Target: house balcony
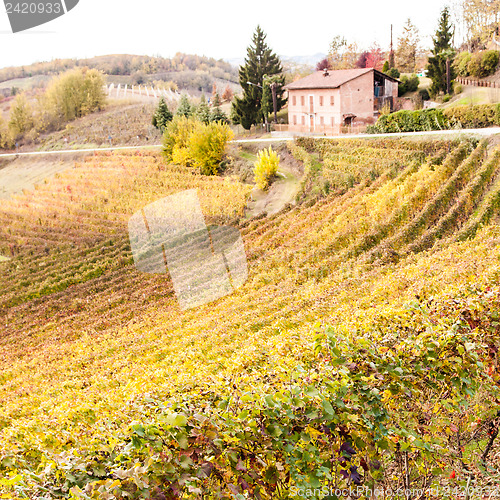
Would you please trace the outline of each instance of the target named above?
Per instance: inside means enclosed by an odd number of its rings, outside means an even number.
[[[374,96],[374,111],[379,111],[383,108],[388,105],[390,109],[391,113],[394,109],[394,98],[391,96],[379,96],[381,97]]]

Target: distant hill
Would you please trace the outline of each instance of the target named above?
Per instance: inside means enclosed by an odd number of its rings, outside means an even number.
[[[37,76],[54,76],[75,67],[84,67],[95,68],[104,72],[107,76],[109,82],[136,84],[141,83],[151,83],[157,81],[170,81],[175,83],[179,89],[211,92],[213,83],[217,81],[217,85],[231,84],[236,85],[238,80],[237,68],[222,59],[217,60],[210,57],[179,53],[172,58],[155,57],[124,54],[107,55],[86,59],[58,59],[47,62],[39,62],[28,66],[0,68],[0,83],[4,89],[13,87],[24,88],[23,80]]]
[[[328,56],[327,54],[321,53],[317,53],[312,55],[294,56],[279,55],[283,63],[292,63],[295,65],[302,65],[315,66],[317,62]],[[244,63],[244,58],[232,58],[225,60],[232,65],[237,67]]]

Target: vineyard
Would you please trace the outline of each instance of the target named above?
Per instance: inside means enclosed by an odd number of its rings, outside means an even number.
[[[156,153],[101,154],[90,156],[31,191],[2,202],[0,209],[0,255],[10,258],[0,264],[0,498],[140,499],[247,499],[338,498],[350,487],[351,498],[370,499],[374,490],[404,492],[387,498],[459,498],[457,492],[469,486],[480,499],[500,482],[500,447],[496,440],[499,428],[500,266],[500,150],[486,141],[314,140],[303,138],[288,145],[291,154],[305,166],[298,202],[271,216],[243,217],[251,187],[234,178],[201,176],[188,168],[169,165]],[[128,218],[154,200],[196,187],[207,223],[239,227],[247,253],[249,280],[231,296],[181,312],[167,276],[142,274],[134,267],[127,230]],[[432,487],[435,494],[405,495],[404,490],[421,491]]]

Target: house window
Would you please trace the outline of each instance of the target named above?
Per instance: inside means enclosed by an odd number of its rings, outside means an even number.
[[[297,117],[295,114],[293,117],[293,124],[296,125],[297,123]]]
[[[334,97],[332,94],[330,97],[330,105],[333,106],[334,104]]]
[[[295,107],[296,104],[296,96],[294,95],[292,99],[292,102]]]
[[[319,105],[322,106],[323,106],[323,96],[319,96]]]
[[[303,114],[302,117],[301,121],[302,125],[305,125],[305,117]]]
[[[335,119],[332,115],[331,120],[331,124],[332,126],[335,125]]]
[[[301,96],[301,106],[304,106],[305,104],[305,96]]]
[[[320,118],[320,125],[324,125],[324,118],[322,115]]]

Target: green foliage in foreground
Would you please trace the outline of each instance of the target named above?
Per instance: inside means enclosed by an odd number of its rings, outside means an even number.
[[[390,133],[424,131],[469,128],[481,128],[500,125],[500,104],[484,104],[486,105],[466,106],[456,106],[445,109],[431,109],[411,111],[399,111],[388,115],[384,115],[379,118],[375,125],[369,126],[367,131],[370,133]]]
[[[0,491],[14,491],[24,499],[36,492],[44,498],[167,498],[245,498],[280,499],[293,498],[293,492],[310,488],[314,498],[323,498],[320,488],[361,486],[369,490],[383,486],[395,488],[388,473],[405,460],[407,487],[417,487],[425,478],[430,488],[455,470],[459,471],[453,486],[465,486],[469,466],[481,464],[481,454],[463,454],[459,444],[472,441],[478,421],[495,419],[499,392],[489,359],[498,346],[498,312],[500,305],[500,287],[466,291],[463,297],[436,304],[431,301],[410,303],[393,314],[381,317],[372,330],[350,332],[317,325],[314,340],[292,372],[275,370],[252,375],[252,382],[229,380],[223,393],[209,386],[187,388],[171,395],[149,394],[141,401],[129,402],[137,420],[124,428],[110,422],[102,427],[98,440],[82,443],[63,453],[22,449],[15,455],[0,455]]]

